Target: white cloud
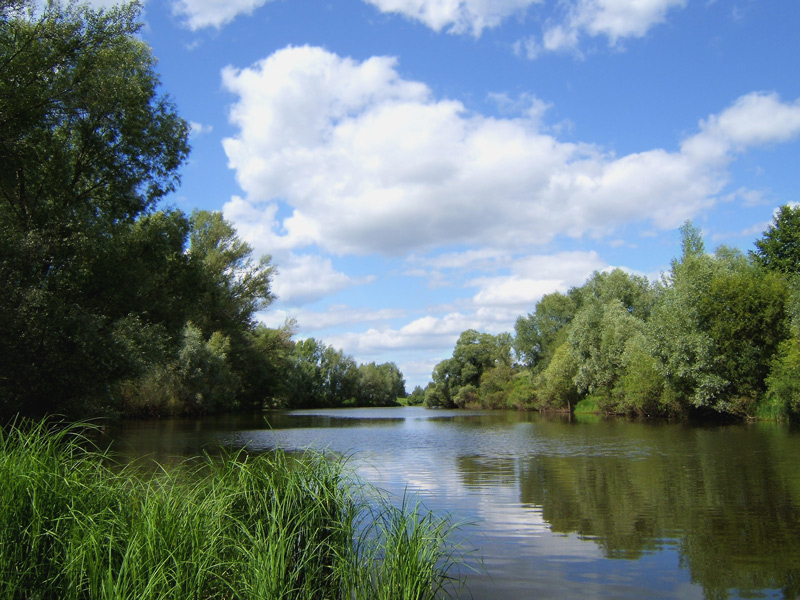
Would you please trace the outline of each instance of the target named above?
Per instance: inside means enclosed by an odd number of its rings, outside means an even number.
[[[359,285],[370,282],[373,278],[354,278],[334,269],[331,260],[317,255],[308,254],[304,255],[290,254],[283,255],[277,265],[278,271],[273,280],[273,291],[282,303],[288,305],[297,305],[310,303],[355,285]]]
[[[483,321],[474,315],[468,315],[458,312],[454,312],[437,317],[428,315],[415,320],[398,329],[388,327],[384,328],[371,328],[362,333],[351,332],[325,337],[332,346],[344,348],[346,352],[361,356],[379,355],[389,350],[423,350],[451,348],[463,330],[471,328],[485,330]]]
[[[210,125],[205,125],[199,122],[191,121],[189,123],[189,133],[190,137],[195,137],[212,132],[214,127]]]
[[[257,9],[271,0],[177,0],[173,5],[173,13],[183,18],[184,24],[194,31],[207,27],[219,28],[231,22],[238,16],[243,14],[250,15]]]
[[[685,154],[692,155],[703,161],[724,160],[732,153],[745,151],[749,147],[788,141],[800,136],[800,98],[792,103],[783,103],[777,94],[754,92],[738,98],[734,104],[718,115],[712,115],[700,123],[700,132],[683,143],[682,150]]]
[[[548,26],[543,32],[541,42],[532,37],[521,40],[516,48],[518,54],[524,53],[530,58],[536,58],[542,50],[553,51],[579,51],[580,42],[584,36],[596,37],[601,36],[607,38],[611,46],[616,46],[621,39],[633,37],[643,37],[655,26],[665,21],[667,13],[671,10],[684,7],[688,0],[575,0],[566,4],[566,13],[563,19]]]
[[[535,59],[543,50],[551,51],[578,50],[581,39],[587,35],[591,37],[604,36],[613,47],[622,39],[643,36],[653,27],[665,21],[668,11],[686,6],[688,0],[563,0],[561,2],[538,0],[364,0],[383,12],[399,14],[422,23],[438,32],[443,30],[457,34],[469,33],[477,37],[486,29],[497,27],[504,21],[514,16],[523,17],[531,5],[542,5],[550,14],[540,40],[535,36],[526,37],[515,44],[515,53]]]
[[[234,221],[239,231],[259,230],[274,248],[297,249],[312,245],[337,254],[400,254],[456,244],[512,249],[543,245],[557,236],[603,236],[630,222],[647,223],[662,229],[672,228],[713,204],[727,182],[727,165],[750,146],[789,140],[800,135],[800,103],[783,103],[775,94],[750,94],[739,99],[729,108],[700,122],[699,132],[683,141],[678,151],[656,148],[618,157],[590,144],[565,142],[540,130],[539,117],[491,118],[469,112],[458,100],[436,99],[426,85],[399,77],[394,58],[376,57],[360,62],[313,47],[288,47],[246,69],[225,68],[223,75],[224,86],[237,96],[229,117],[239,131],[223,145],[245,195],[226,205],[226,216]],[[289,205],[291,215],[278,220],[276,201]]]
[[[470,33],[479,37],[484,29],[496,27],[504,20],[514,15],[522,14],[530,5],[539,3],[543,0],[364,0],[383,12],[399,14],[418,21],[438,32],[444,29],[453,34]]]
[[[535,304],[543,295],[557,291],[565,292],[571,287],[583,284],[592,272],[605,269],[608,265],[599,256],[596,252],[560,252],[554,255],[534,255],[512,262],[510,275],[478,278],[469,282],[480,289],[473,299],[474,304],[481,309],[490,309],[508,308],[516,315],[532,309]]]
[[[518,316],[532,310],[543,295],[557,291],[565,292],[572,286],[583,284],[593,271],[607,269],[608,265],[594,252],[564,252],[558,254],[529,256],[508,262],[511,274],[479,278],[469,281],[467,286],[479,288],[471,299],[460,301],[458,310],[449,310],[444,306],[433,309],[426,315],[399,327],[388,325],[372,325],[365,331],[322,335],[326,343],[341,348],[361,361],[382,360],[387,356],[408,357],[407,361],[398,360],[398,364],[404,372],[415,373],[416,380],[420,380],[420,371],[426,378],[437,361],[419,361],[420,354],[433,354],[443,358],[450,353],[459,336],[464,330],[471,329],[492,333],[511,331]],[[352,323],[386,320],[401,315],[383,311],[364,311],[364,319],[358,319],[353,308],[333,307],[324,313],[302,313],[294,315],[305,329],[321,329],[327,326],[346,324],[350,316],[357,317]],[[274,317],[275,322],[283,320],[286,315],[281,314]],[[314,325],[306,328],[306,321]]]
[[[603,35],[609,38],[610,42],[614,45],[620,38],[629,37],[642,37],[654,26],[665,21],[666,15],[669,10],[684,7],[688,0],[580,0],[575,6],[574,12],[569,24],[573,28],[583,29],[592,36]]]
[[[327,308],[323,311],[318,311],[302,309],[294,309],[290,311],[281,309],[269,311],[262,316],[263,323],[275,328],[288,319],[295,319],[302,328],[304,334],[313,336],[318,332],[331,328],[346,327],[379,321],[383,322],[407,317],[407,311],[403,309],[370,309],[352,307],[344,305],[334,305]]]

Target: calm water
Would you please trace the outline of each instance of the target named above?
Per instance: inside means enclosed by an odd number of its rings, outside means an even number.
[[[800,595],[800,431],[772,424],[699,427],[680,424],[652,424],[545,417],[534,413],[433,411],[417,408],[284,411],[263,416],[127,423],[111,432],[117,450],[130,457],[146,455],[163,462],[222,445],[260,450],[316,448],[349,455],[360,475],[398,497],[407,489],[417,493],[427,507],[475,524],[461,531],[483,559],[486,572],[468,576],[468,590],[476,600],[514,600],[530,598],[795,598]]]

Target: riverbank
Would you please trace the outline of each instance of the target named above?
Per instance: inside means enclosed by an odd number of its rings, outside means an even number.
[[[108,452],[96,449],[87,437],[84,424],[55,429],[46,423],[14,425],[0,433],[0,579],[0,598],[121,599],[316,599],[320,598],[377,599],[433,599],[460,583],[449,572],[459,561],[457,550],[450,542],[454,524],[422,511],[419,505],[405,501],[399,508],[348,473],[345,462],[312,451],[296,457],[279,451],[255,455],[238,452],[163,469],[116,465]]]

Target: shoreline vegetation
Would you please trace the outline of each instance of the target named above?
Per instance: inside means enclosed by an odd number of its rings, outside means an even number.
[[[398,507],[349,473],[344,460],[313,452],[296,456],[280,451],[256,455],[233,452],[166,469],[115,464],[110,453],[91,445],[92,425],[17,421],[0,432],[0,571],[0,599],[58,598],[64,600],[176,599],[318,600],[421,600],[458,596],[464,578],[457,573],[467,557],[452,540],[458,526],[448,519],[436,517],[406,497]]]
[[[429,385],[412,393],[431,408],[503,408],[655,418],[706,420],[797,420],[800,416],[800,207],[783,206],[749,255],[723,245],[713,253],[706,252],[701,232],[689,221],[681,228],[683,252],[657,282],[621,269],[595,273],[581,286],[543,296],[532,312],[517,319],[514,335],[504,333],[493,335],[469,329],[460,335],[451,357],[436,365]]]

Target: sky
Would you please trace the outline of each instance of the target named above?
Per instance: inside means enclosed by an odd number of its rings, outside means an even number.
[[[460,333],[470,328],[489,333],[512,332],[516,319],[531,312],[542,295],[582,285],[594,271],[618,268],[657,279],[680,252],[679,227],[688,219],[701,229],[709,250],[723,244],[748,250],[768,226],[777,207],[800,200],[800,2],[792,0],[146,0],[141,37],[153,47],[163,88],[192,127],[192,155],[182,170],[182,186],[168,201],[179,210],[220,210],[258,255],[269,254],[278,271],[272,284],[278,299],[259,318],[272,327],[296,318],[298,338],[314,337],[364,362],[395,362],[404,374],[408,391],[429,381],[434,364],[450,356]]]

